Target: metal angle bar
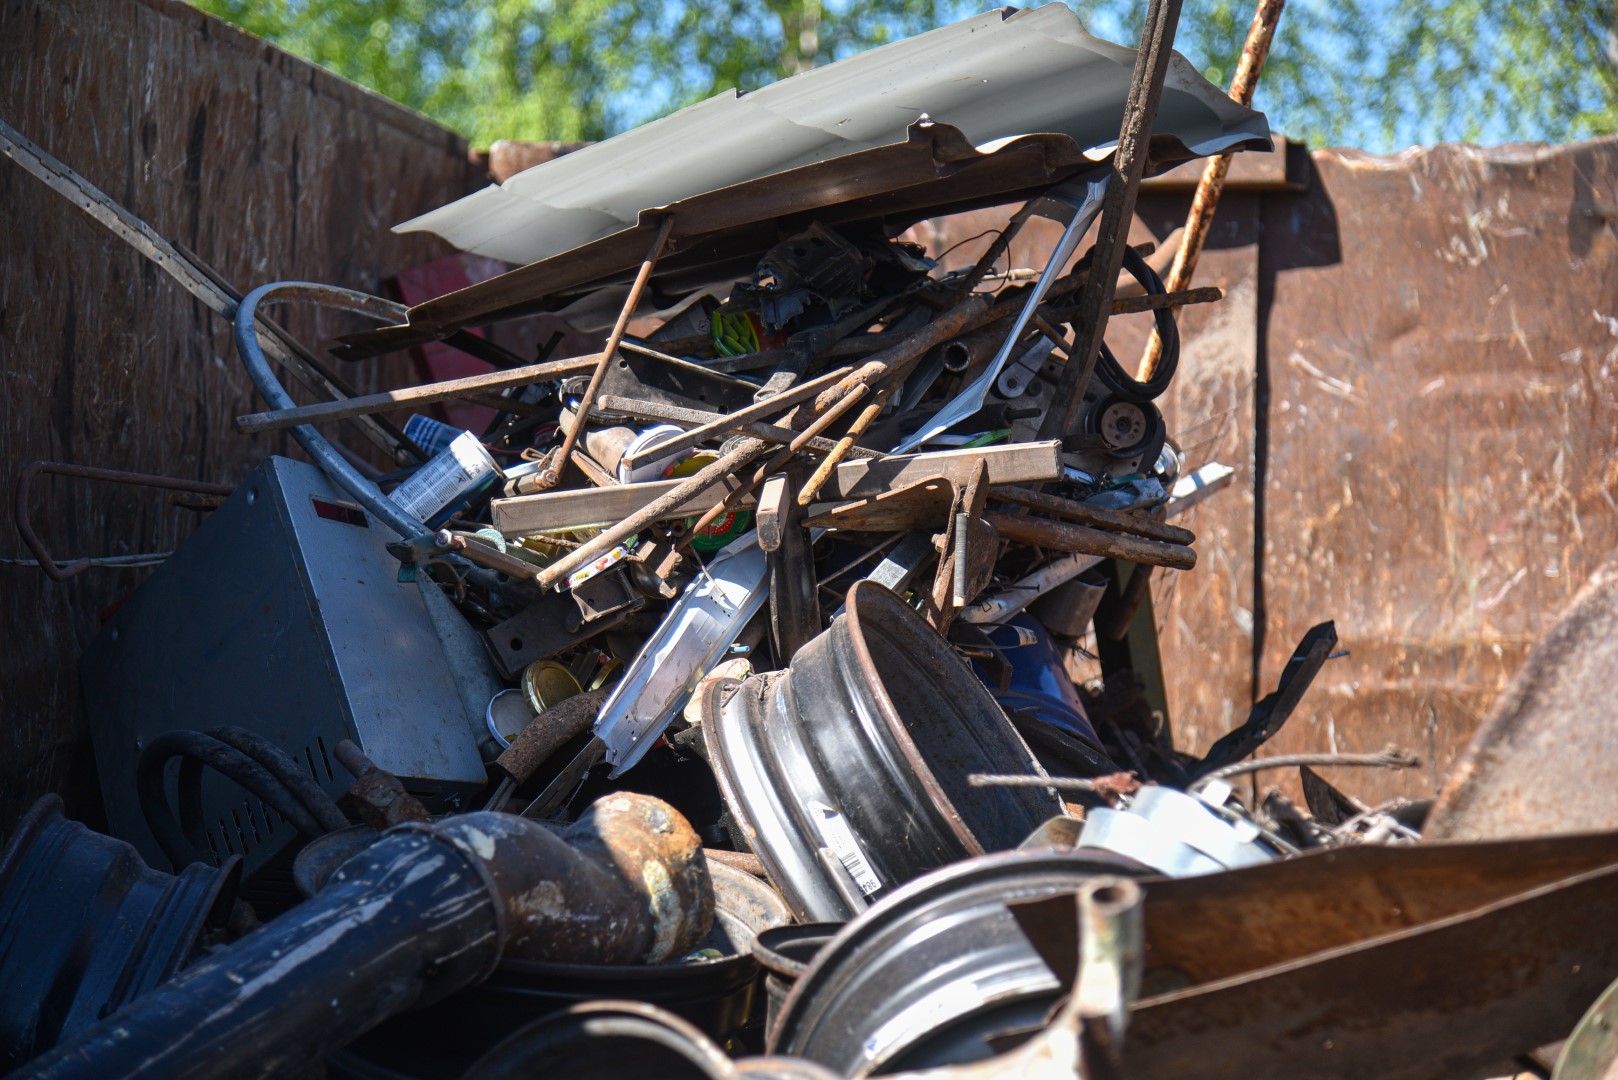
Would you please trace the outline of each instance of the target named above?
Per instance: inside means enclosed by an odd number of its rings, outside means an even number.
[[[981,409],[988,391],[1009,359],[1017,341],[1059,273],[1077,249],[1079,243],[1100,211],[1108,188],[1106,179],[1092,179],[1083,181],[1071,181],[1046,195],[1073,208],[1073,215],[995,357],[983,374],[940,410],[913,435],[893,450],[897,454],[908,453]]]

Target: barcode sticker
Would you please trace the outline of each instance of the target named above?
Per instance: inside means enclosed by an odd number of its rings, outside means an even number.
[[[881,890],[882,884],[875,874],[843,815],[837,810],[820,802],[810,802],[810,809],[815,813],[820,833],[826,845],[838,859],[864,895],[869,896]]]
[[[422,466],[407,480],[391,493],[390,500],[415,518],[426,521],[492,471],[475,436],[464,431],[442,452]]]

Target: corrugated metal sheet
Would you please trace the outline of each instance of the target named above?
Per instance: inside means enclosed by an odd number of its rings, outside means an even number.
[[[397,226],[400,231],[432,230],[464,250],[520,263],[536,262],[633,226],[641,211],[783,171],[905,141],[908,127],[924,116],[955,127],[985,154],[1011,139],[1035,133],[1067,135],[1092,160],[1104,159],[1116,141],[1136,52],[1092,37],[1065,4],[1027,10],[1001,9],[864,53],[748,93],[733,90],[596,145],[532,168],[504,182]],[[1269,129],[1262,115],[1236,105],[1177,54],[1170,66],[1158,118],[1156,139],[1170,138],[1190,156],[1208,155],[1230,147],[1266,147]]]

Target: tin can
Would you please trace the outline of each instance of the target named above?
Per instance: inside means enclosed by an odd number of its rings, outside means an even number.
[[[411,414],[403,429],[403,434],[418,446],[430,457],[438,454],[448,447],[453,440],[463,434],[463,429],[421,414]]]
[[[407,513],[431,527],[438,525],[464,507],[484,489],[493,484],[501,475],[499,467],[480,441],[469,432],[462,432],[452,440],[446,448],[427,462],[390,494],[389,499]]]

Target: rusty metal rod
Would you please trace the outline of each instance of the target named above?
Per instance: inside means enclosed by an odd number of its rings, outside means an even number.
[[[859,438],[863,436],[870,426],[881,414],[888,404],[889,393],[882,389],[854,421],[830,453],[826,455],[809,478],[800,489],[796,497],[797,506],[808,506],[830,478],[834,470]],[[850,394],[859,392],[858,388]]]
[[[763,879],[768,880],[768,874],[760,858],[754,854],[710,848],[704,848],[704,856],[712,863],[719,863]]]
[[[708,423],[714,419],[709,412],[634,398],[603,394],[597,403],[603,411],[623,414],[638,420],[664,422],[695,427]],[[724,434],[746,434],[777,445],[789,445],[801,434],[797,430],[769,423],[741,421],[733,414],[725,418]],[[830,451],[835,444],[832,440],[817,437],[808,441],[807,447],[824,452]],[[875,451],[857,447],[850,452],[851,456],[872,459],[887,456]],[[626,457],[623,462],[632,464],[631,459]],[[635,455],[634,461],[640,460],[641,455]]]
[[[1193,305],[1217,302],[1223,299],[1223,292],[1219,287],[1207,286],[1193,289],[1171,289],[1161,294],[1138,295],[1113,299],[1112,311],[1114,315],[1151,312],[1166,308],[1177,308]]]
[[[54,581],[64,582],[95,565],[94,557],[80,558],[63,567],[55,562],[31,524],[29,507],[31,479],[37,475],[42,474],[200,494],[228,496],[235,490],[231,486],[95,467],[48,461],[33,461],[25,465],[19,474],[16,486],[14,520],[20,537],[35,557],[41,570]]]
[[[1165,284],[1166,290],[1171,293],[1186,289],[1192,279],[1223,189],[1232,155],[1223,154],[1210,159],[1205,166],[1186,220],[1185,232]],[[1259,0],[1228,95],[1238,104],[1249,107],[1286,0]],[[1137,369],[1137,381],[1149,381],[1157,371],[1163,346],[1154,328]]]
[[[878,384],[884,382],[895,383],[903,379],[932,348],[964,333],[979,328],[996,319],[1010,315],[1016,308],[1011,303],[991,307],[988,298],[972,295],[900,342],[873,357],[830,389],[822,392],[815,402],[817,412],[828,408],[856,383]]]
[[[494,762],[494,766],[518,785],[524,783],[568,741],[589,728],[611,691],[605,688],[574,695],[536,715]]]
[[[853,371],[853,367],[844,367],[729,414],[712,417],[705,424],[623,457],[623,463],[632,468],[641,461],[680,452],[762,418],[784,412],[789,408],[816,395],[826,387],[839,381]]]
[[[1143,171],[1149,154],[1149,144],[1156,118],[1181,8],[1181,0],[1149,0],[1117,145],[1112,158],[1112,173],[1097,229],[1089,276],[1080,293],[1074,324],[1078,338],[1038,432],[1039,438],[1060,438],[1074,430],[1103,340]]]
[[[435,541],[440,549],[459,554],[474,564],[501,573],[519,581],[535,581],[538,576],[538,568],[522,559],[505,553],[479,540],[445,529],[436,534]]]
[[[566,433],[562,445],[553,458],[540,473],[542,488],[552,488],[559,482],[574,447],[585,426],[607,369],[616,357],[621,342],[647,283],[668,241],[674,222],[673,214],[665,214],[657,234],[630,288],[624,304],[578,405],[574,421]]]
[[[1421,758],[1411,752],[1395,747],[1390,747],[1378,753],[1363,754],[1341,753],[1305,753],[1253,759],[1228,765],[1210,772],[1197,779],[1198,786],[1209,780],[1218,779],[1275,768],[1306,766],[1313,767],[1370,767],[1400,770],[1419,767],[1422,763]]]
[[[989,498],[1045,511],[1053,516],[1096,528],[1128,533],[1173,544],[1191,545],[1197,537],[1191,531],[1150,518],[1107,509],[1092,507],[1075,501],[1017,486],[999,486],[991,489]]]
[[[1053,550],[1113,558],[1183,570],[1192,569],[1196,563],[1196,554],[1190,547],[1095,529],[1080,525],[1027,516],[988,511],[984,516],[999,532],[1002,538]]]
[[[746,466],[769,449],[769,444],[757,439],[746,438],[673,489],[599,534],[566,556],[542,570],[537,579],[540,587],[551,588],[582,566],[652,523],[672,515],[675,509]]]
[[[453,399],[464,399],[486,391],[506,389],[583,373],[599,362],[601,353],[582,356],[343,399],[239,416],[235,420],[237,430],[244,433],[282,429],[303,424],[386,412]]]
[[[815,442],[822,441],[818,436],[856,404],[869,392],[869,384],[858,384],[818,417],[791,442],[757,470],[751,478],[741,486],[730,491],[701,517],[690,531],[690,537],[694,537],[724,513],[733,508],[754,491],[768,478],[788,463],[801,450]]]

